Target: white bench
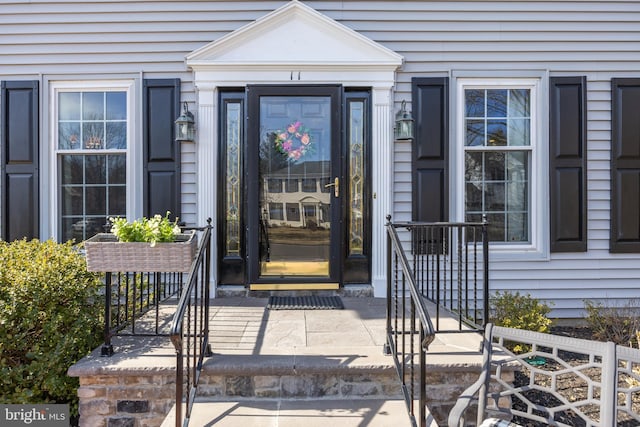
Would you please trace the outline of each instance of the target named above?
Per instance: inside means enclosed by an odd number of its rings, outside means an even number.
[[[640,350],[607,343],[559,336],[496,326],[488,324],[485,330],[483,346],[483,363],[480,378],[462,393],[449,415],[448,427],[457,427],[470,425],[465,418],[469,408],[477,408],[476,426],[517,426],[521,424],[564,426],[580,425],[609,427],[625,425],[640,426],[640,415],[637,410],[640,403]],[[516,355],[505,349],[515,343],[527,344],[530,351]],[[515,367],[515,382],[512,374]]]

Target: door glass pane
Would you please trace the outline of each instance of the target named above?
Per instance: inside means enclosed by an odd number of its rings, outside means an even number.
[[[260,223],[259,243],[260,253],[260,277],[306,276],[311,277],[329,277],[330,230],[329,209],[334,192],[320,188],[327,182],[333,182],[331,167],[331,132],[330,97],[280,96],[267,96],[260,99],[259,201]]]
[[[242,185],[240,164],[242,155],[240,146],[241,136],[242,105],[238,102],[226,102],[226,107],[225,126],[224,133],[226,140],[226,179],[225,186],[226,192],[225,208],[226,218],[225,255],[239,255],[241,247],[240,220],[241,216],[241,185]]]
[[[348,141],[349,153],[349,190],[350,194],[349,219],[349,255],[362,255],[364,246],[364,144],[364,102],[360,101],[353,101],[349,103]]]

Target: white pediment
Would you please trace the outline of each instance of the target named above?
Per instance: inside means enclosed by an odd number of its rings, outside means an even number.
[[[225,36],[194,51],[186,57],[187,63],[194,70],[229,66],[282,68],[299,70],[327,66],[339,67],[344,66],[356,67],[363,66],[394,70],[402,64],[402,56],[307,6],[298,0],[293,0],[283,6],[255,21],[230,33]]]

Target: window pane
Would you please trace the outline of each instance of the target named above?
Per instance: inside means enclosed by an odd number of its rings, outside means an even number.
[[[61,177],[61,181],[63,185],[72,184],[83,184],[83,156],[69,155],[61,156],[62,172]]]
[[[530,89],[510,89],[509,110],[509,117],[530,117]]]
[[[104,137],[104,129],[103,122],[84,122],[83,125],[83,148],[92,150],[105,148],[103,143]]]
[[[78,92],[63,92],[58,94],[58,120],[81,120],[80,107],[80,98],[81,94]]]
[[[126,133],[126,122],[118,122],[112,123],[106,122],[106,149],[126,149],[127,144]]]
[[[84,92],[82,95],[82,120],[104,120],[104,92]]]
[[[79,149],[80,147],[79,140],[80,142],[80,122],[61,122],[58,126],[58,149]]]
[[[99,215],[106,216],[107,212],[106,205],[106,187],[102,186],[97,187],[85,187],[86,201],[86,205],[85,207],[87,215]]]
[[[63,197],[62,210],[62,215],[83,215],[83,187],[79,186],[74,186],[72,187],[63,187],[63,192],[62,199]]]
[[[490,241],[505,242],[505,215],[501,213],[497,214],[487,214],[488,228],[488,236]]]
[[[122,216],[126,216],[126,186],[108,186],[109,196],[109,203],[108,216],[111,217]]]
[[[508,146],[530,146],[530,119],[509,119],[509,129]]]
[[[485,190],[485,209],[487,212],[494,211],[504,211],[505,207],[505,183],[488,183],[484,186]]]
[[[491,89],[487,91],[487,117],[507,117],[507,97],[508,91],[501,89]]]
[[[485,98],[485,90],[481,89],[466,89],[465,92],[465,113],[466,117],[484,117]]]
[[[467,120],[466,131],[466,146],[481,146],[485,145],[485,120]]]
[[[126,155],[107,155],[107,163],[108,183],[113,184],[126,184]]]
[[[482,212],[482,183],[475,182],[471,182],[466,184],[466,197],[465,204],[467,212]]]
[[[78,219],[70,218],[65,218],[62,222],[62,228],[61,241],[66,241],[74,239],[78,242],[84,240],[83,233],[83,227],[81,223],[78,228],[74,227],[74,223]]]
[[[528,217],[527,213],[510,213],[507,216],[508,225],[507,223],[507,241],[515,242],[519,242],[528,241]]]
[[[507,187],[507,211],[525,211],[528,209],[528,205],[527,182],[508,182]]]
[[[522,181],[524,182],[529,181],[529,152],[521,151],[517,152],[511,152],[507,153],[506,162],[507,162],[508,178],[511,181]]]
[[[484,152],[485,162],[485,179],[489,181],[497,181],[495,180],[504,181],[505,179],[505,152]]]
[[[465,181],[483,181],[483,152],[466,152],[465,155]]]
[[[106,120],[126,120],[127,116],[126,105],[126,92],[106,92]]]
[[[487,120],[487,146],[507,146],[507,128],[505,120]]]
[[[85,169],[86,183],[89,184],[106,184],[106,156],[86,156],[85,159],[86,171]]]

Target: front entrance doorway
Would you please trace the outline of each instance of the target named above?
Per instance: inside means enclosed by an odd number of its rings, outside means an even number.
[[[253,173],[249,182],[247,204],[249,215],[248,242],[250,253],[257,255],[249,258],[249,283],[284,283],[297,282],[322,283],[339,282],[342,217],[341,183],[345,182],[342,176],[340,126],[340,86],[303,87],[289,86],[255,86],[248,89],[248,130],[249,170]]]
[[[371,191],[369,174],[370,94],[368,90],[350,90],[338,85],[250,85],[244,90],[220,91],[220,183],[218,234],[219,238],[219,284],[248,284],[253,289],[334,289],[345,283],[369,283],[371,279],[371,220],[370,207]]]

